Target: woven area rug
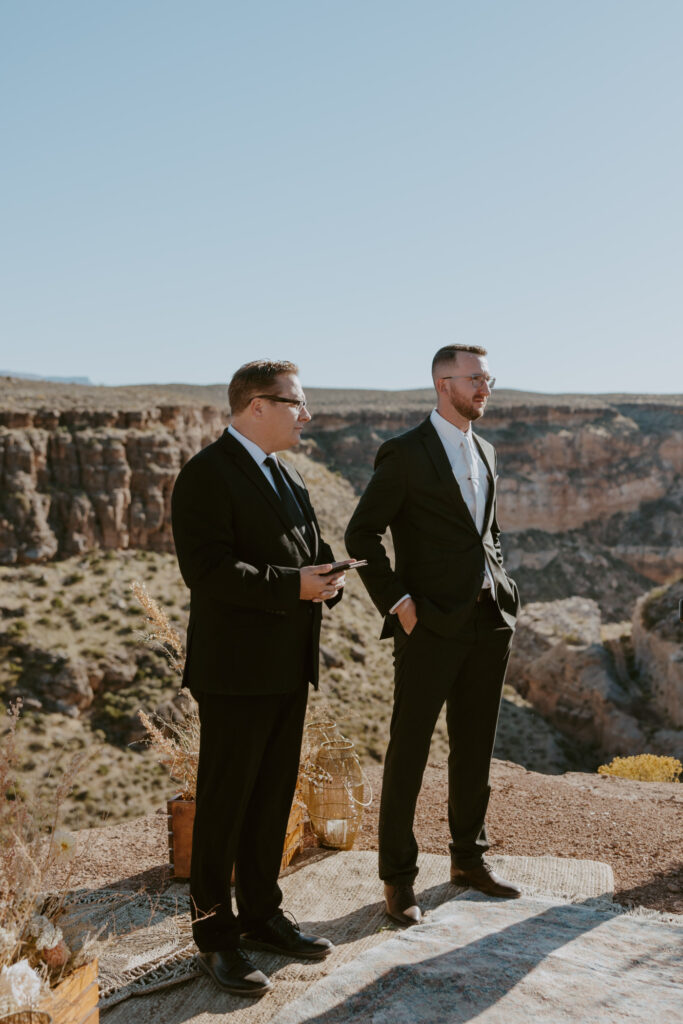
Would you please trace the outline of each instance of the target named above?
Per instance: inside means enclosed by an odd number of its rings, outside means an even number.
[[[167,1024],[214,1024],[223,1019],[239,1024],[260,1024],[342,965],[394,937],[398,931],[385,916],[375,852],[348,852],[332,854],[321,852],[318,859],[282,877],[283,906],[294,914],[304,930],[329,936],[335,944],[335,952],[321,963],[297,963],[269,953],[252,953],[254,962],[274,980],[274,990],[259,1001],[243,1000],[221,992],[198,971],[190,938],[187,887],[178,885],[157,900],[110,894],[119,900],[112,928],[118,938],[99,953],[102,983],[102,1020],[109,1024],[158,1024],[159,1020]],[[543,894],[564,900],[589,900],[609,906],[613,884],[611,868],[598,862],[544,857],[493,857],[489,860],[498,871],[518,880],[527,894]],[[428,921],[437,908],[467,891],[449,884],[449,857],[426,854],[420,858],[420,874],[415,887]],[[126,919],[136,926],[126,935],[123,927]],[[490,904],[494,914],[502,904],[495,900]],[[194,977],[192,984],[169,988]],[[123,1001],[138,995],[134,1005]],[[99,908],[100,922],[106,910]]]
[[[89,934],[95,937],[94,951],[99,959],[100,1008],[113,1005],[134,995],[149,992],[185,981],[200,974],[195,958],[196,950],[192,937],[189,912],[190,904],[187,887],[174,887],[176,891],[157,896],[103,889],[73,894],[67,902],[66,914],[62,924],[66,934],[80,936]]]
[[[421,1020],[430,1024],[530,1024],[617,1024],[683,1021],[683,929],[662,922],[624,915],[595,903],[561,905],[539,896],[495,903],[480,894],[470,893],[435,910],[423,926],[409,929],[337,971],[268,1019],[271,1024],[415,1024]]]

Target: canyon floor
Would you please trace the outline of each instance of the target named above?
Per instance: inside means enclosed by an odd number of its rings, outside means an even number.
[[[136,710],[170,709],[180,682],[162,655],[141,642],[140,633],[149,626],[129,587],[134,579],[145,584],[183,637],[189,600],[172,554],[140,551],[97,552],[43,565],[0,568],[0,694],[6,699],[24,699],[22,719],[17,733],[23,786],[48,802],[60,783],[72,757],[87,752],[89,756],[63,809],[66,826],[80,828],[107,822],[138,818],[165,799],[169,785],[167,775],[140,741],[144,734]],[[364,764],[379,764],[386,748],[393,693],[392,644],[377,640],[381,622],[358,578],[351,578],[338,611],[325,615],[320,692],[311,692],[309,707],[315,718],[332,717],[355,744]],[[495,756],[537,771],[557,774],[571,770],[594,771],[602,761],[599,755],[562,735],[510,686],[506,686],[496,743]],[[449,749],[443,713],[436,728],[431,750],[432,760],[444,760]],[[332,478],[323,491],[331,520],[343,483]],[[321,467],[313,467],[321,475],[332,477]]]
[[[525,770],[514,763],[494,760],[492,768],[492,795],[488,819],[492,853],[533,856],[547,855],[597,860],[609,863],[615,873],[615,900],[626,906],[642,906],[664,912],[683,914],[683,787],[678,783],[650,783],[579,773],[551,776]],[[164,807],[149,816],[77,833],[79,854],[69,872],[69,888],[111,886],[127,890],[163,891],[168,882],[167,823]],[[448,853],[446,766],[442,761],[428,764],[416,817],[416,834],[422,853]],[[375,764],[366,770],[375,795],[356,843],[356,849],[377,849],[377,824],[383,767]],[[317,851],[310,836],[300,859],[314,857]]]

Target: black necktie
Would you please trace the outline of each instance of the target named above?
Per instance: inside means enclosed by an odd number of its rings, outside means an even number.
[[[270,469],[275,485],[276,491],[293,525],[297,526],[304,530],[306,526],[306,518],[302,510],[285,480],[276,459],[272,456],[268,456],[263,463]]]

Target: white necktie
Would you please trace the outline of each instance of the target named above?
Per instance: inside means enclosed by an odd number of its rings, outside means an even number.
[[[477,497],[478,469],[471,443],[467,437],[463,436],[462,442],[466,465],[468,470],[468,487],[471,504],[468,501],[473,520],[478,530],[478,514]]]

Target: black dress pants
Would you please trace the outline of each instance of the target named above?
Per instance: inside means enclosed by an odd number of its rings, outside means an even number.
[[[477,866],[488,849],[485,820],[490,793],[489,775],[501,697],[513,632],[504,622],[492,598],[475,604],[469,620],[457,638],[443,638],[418,622],[411,634],[406,635],[397,619],[395,627],[395,692],[389,744],[385,760],[379,824],[379,877],[391,884],[412,884],[417,875],[417,844],[413,830],[414,815],[434,728],[445,701],[449,742],[448,777],[448,816],[451,839],[450,848],[453,865],[466,870]]]
[[[194,938],[199,950],[205,952],[237,948],[241,933],[270,918],[280,906],[282,894],[277,882],[289,815],[297,779],[302,734],[309,687],[304,682],[294,693],[252,696],[197,693],[201,730],[190,888]],[[234,864],[238,916],[234,913],[231,900],[230,881]]]

